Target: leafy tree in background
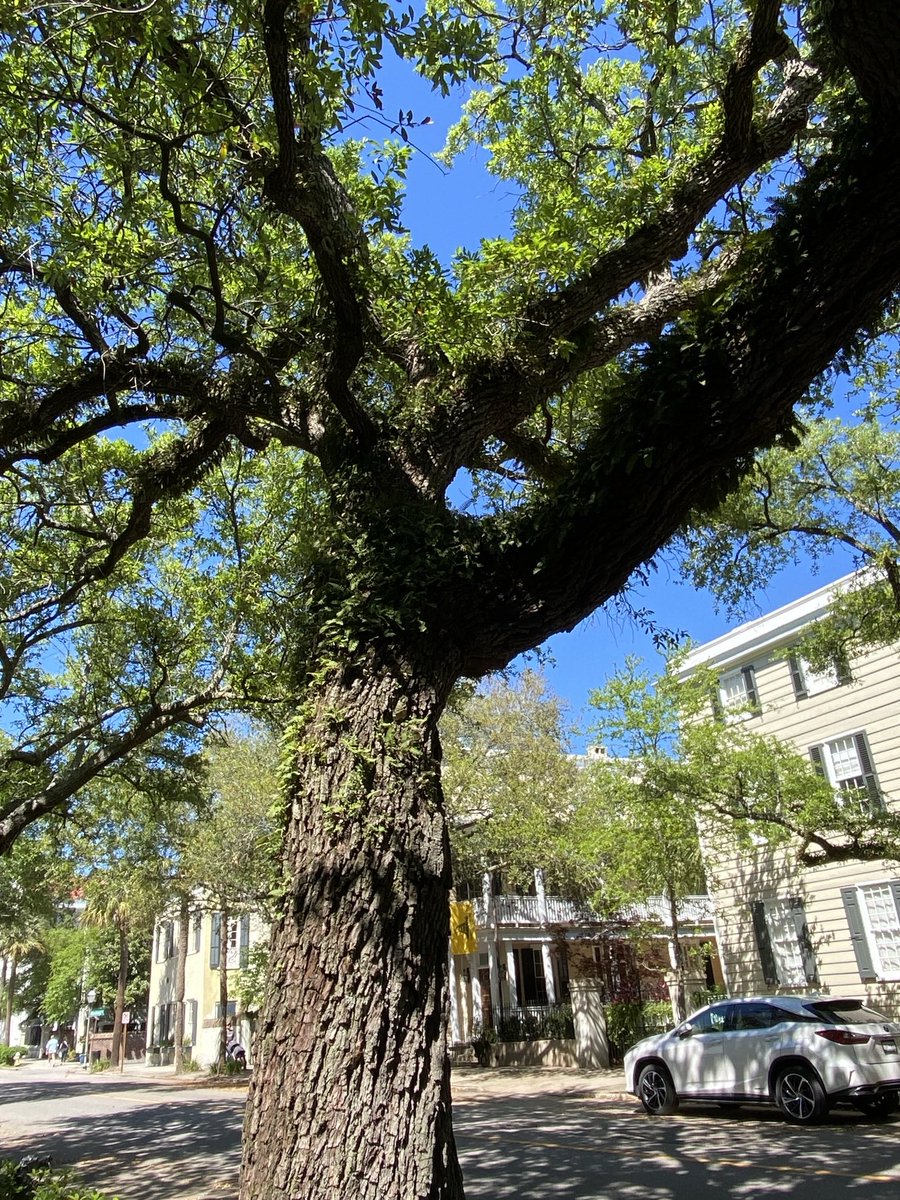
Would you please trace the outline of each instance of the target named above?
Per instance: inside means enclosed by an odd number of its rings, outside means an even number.
[[[309,561],[297,565],[305,535],[277,518],[285,507],[303,510],[307,471],[274,451],[263,462],[237,452],[212,465],[187,499],[167,507],[126,563],[100,549],[128,505],[128,488],[144,457],[129,443],[104,438],[64,456],[66,465],[19,466],[0,475],[0,544],[3,560],[2,652],[0,656],[0,709],[6,734],[0,747],[3,777],[0,805],[0,844],[7,845],[30,822],[71,806],[102,772],[128,783],[137,757],[144,772],[163,771],[199,753],[204,731],[222,711],[249,709],[283,723],[288,614],[295,606]],[[149,429],[141,436],[159,454],[165,441]]]
[[[682,936],[682,908],[685,897],[705,891],[704,872],[697,823],[698,814],[692,782],[678,754],[678,736],[685,723],[696,718],[706,698],[702,686],[680,684],[671,672],[655,679],[641,669],[637,659],[628,659],[624,668],[590,696],[597,715],[593,730],[603,744],[615,746],[616,755],[591,763],[582,783],[586,794],[573,835],[583,853],[594,858],[600,882],[596,901],[605,911],[617,912],[630,905],[661,896],[667,906],[674,978],[673,1007],[679,1020],[686,1016],[686,980],[692,966]]]
[[[463,1188],[452,1137],[445,1037],[449,846],[439,778],[437,720],[460,676],[481,677],[613,597],[694,510],[722,498],[760,448],[794,435],[793,405],[860,330],[876,329],[900,274],[900,34],[891,0],[813,0],[805,6],[616,2],[501,8],[300,7],[290,1],[188,3],[177,6],[4,5],[0,49],[2,347],[0,421],[11,621],[4,664],[12,719],[20,696],[37,696],[35,716],[17,728],[0,822],[0,847],[72,796],[82,781],[151,736],[185,736],[211,706],[270,698],[250,672],[227,678],[232,644],[288,670],[287,691],[304,696],[291,717],[283,826],[284,887],[245,1132],[241,1199],[461,1197]],[[401,232],[402,187],[417,116],[384,117],[388,49],[445,92],[477,80],[449,153],[480,144],[516,198],[512,233],[445,266]],[[222,512],[229,543],[221,585],[206,488],[238,462],[259,471],[254,492]],[[242,535],[244,517],[260,535],[259,576],[239,574],[257,545]],[[479,504],[463,512],[449,488],[470,478]],[[63,674],[48,647],[79,644]],[[91,708],[92,670],[108,685]],[[121,644],[133,610],[146,618]]]
[[[549,886],[568,893],[584,894],[585,886],[563,832],[571,816],[577,773],[575,762],[565,752],[567,736],[559,699],[549,692],[544,678],[529,670],[514,682],[497,681],[450,704],[441,721],[443,747],[442,785],[446,798],[456,882],[478,882],[485,871],[501,871],[512,886],[530,886],[536,867],[542,870]]]
[[[114,1063],[120,1062],[122,1040],[125,1035],[122,1018],[126,1008],[126,996],[132,972],[132,947],[136,941],[145,947],[151,940],[155,914],[159,910],[161,889],[159,877],[147,869],[146,864],[124,863],[105,871],[96,871],[87,884],[87,905],[81,919],[86,926],[108,930],[114,934],[117,953],[115,980],[114,1020],[111,1056]]]
[[[686,551],[684,570],[693,583],[709,588],[727,610],[745,617],[757,594],[781,567],[803,555],[814,563],[838,546],[850,551],[861,574],[833,601],[829,619],[818,623],[804,638],[803,653],[813,666],[826,669],[860,646],[888,644],[900,639],[900,432],[896,394],[881,395],[873,389],[865,406],[845,420],[822,413],[809,420],[797,447],[774,447],[763,452],[737,490],[725,500],[710,521],[700,520],[680,538]],[[896,381],[896,369],[876,358],[868,370],[879,364]]]
[[[219,1063],[224,1066],[227,1044],[229,985],[229,941],[232,925],[251,912],[270,917],[272,901],[278,886],[278,863],[275,815],[279,807],[278,755],[276,745],[266,733],[248,731],[209,745],[206,754],[207,782],[213,796],[208,815],[198,824],[182,851],[181,877],[195,905],[199,901],[214,913],[219,939],[219,996],[220,1018]]]
[[[9,1045],[12,1034],[12,1014],[21,1007],[28,1009],[32,969],[36,955],[46,947],[46,929],[53,923],[60,904],[69,897],[73,880],[70,869],[60,858],[58,847],[48,831],[32,827],[0,862],[0,993],[4,1013],[3,1044]],[[28,965],[24,974],[19,968]]]

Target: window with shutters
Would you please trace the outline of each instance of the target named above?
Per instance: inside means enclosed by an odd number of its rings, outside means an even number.
[[[163,921],[157,927],[157,944],[156,961],[161,962],[173,957],[175,953],[175,929],[173,921]]]
[[[202,919],[202,912],[198,910],[193,913],[191,920],[191,931],[188,954],[199,952],[201,943]]]
[[[740,669],[721,676],[719,680],[717,696],[719,712],[727,722],[746,719],[759,714],[760,708],[754,670],[752,666],[746,666]]]
[[[227,969],[244,968],[248,965],[249,945],[249,914],[229,920],[227,944]]]
[[[249,964],[249,935],[250,919],[248,914],[230,919],[224,927],[221,913],[213,913],[212,920],[210,955],[210,968],[219,968],[223,939],[227,969],[244,968]]]
[[[799,699],[818,694],[850,682],[849,668],[845,660],[835,659],[832,665],[824,670],[817,671],[798,653],[790,654],[789,661],[795,695]]]
[[[842,896],[860,976],[862,980],[883,979],[900,979],[900,879],[859,885],[842,889]]]
[[[817,772],[828,778],[834,788],[842,794],[841,803],[856,805],[870,811],[884,807],[882,801],[865,733],[859,732],[827,741],[811,747],[809,751],[811,759]]]
[[[798,897],[760,899],[751,903],[751,914],[764,978],[768,987],[801,988],[818,982],[816,959],[807,923],[803,901]]]

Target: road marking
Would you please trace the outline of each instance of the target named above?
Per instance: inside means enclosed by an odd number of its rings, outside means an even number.
[[[732,1168],[814,1176],[850,1178],[862,1182],[882,1182],[895,1183],[900,1181],[900,1170],[893,1174],[862,1174],[838,1169],[818,1168],[787,1164],[775,1164],[750,1160],[737,1160],[700,1155],[692,1153],[683,1155],[684,1162],[705,1165],[727,1166]],[[505,1134],[491,1134],[479,1133],[476,1140],[564,1150],[573,1150],[596,1153],[601,1150],[597,1143],[586,1145],[576,1143],[530,1138],[519,1138]],[[619,1148],[603,1144],[601,1153],[627,1156],[635,1152],[635,1147]],[[672,1157],[671,1152],[662,1150],[661,1154]],[[640,1148],[652,1151],[650,1147]]]

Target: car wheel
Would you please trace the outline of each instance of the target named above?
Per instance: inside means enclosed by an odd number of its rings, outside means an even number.
[[[854,1100],[854,1105],[859,1111],[874,1119],[884,1118],[896,1112],[900,1106],[900,1093],[885,1093],[876,1097]]]
[[[775,1101],[785,1118],[795,1124],[814,1124],[820,1121],[828,1114],[828,1104],[824,1091],[818,1078],[810,1068],[799,1065],[786,1068],[778,1077],[775,1087]]]
[[[638,1095],[645,1110],[652,1116],[673,1114],[678,1109],[678,1098],[668,1071],[660,1065],[648,1064],[640,1072],[638,1083]]]

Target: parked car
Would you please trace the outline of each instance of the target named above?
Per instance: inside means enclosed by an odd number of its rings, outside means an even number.
[[[786,1119],[797,1124],[812,1124],[823,1119],[834,1104],[847,1103],[874,1117],[886,1116],[900,1106],[900,1026],[856,998],[764,996],[716,1002],[699,1010],[672,1031],[640,1040],[625,1056],[626,1087],[640,1099],[646,1111],[655,1116],[675,1112],[681,1100],[709,1101],[727,1104],[751,1102],[777,1105]]]

